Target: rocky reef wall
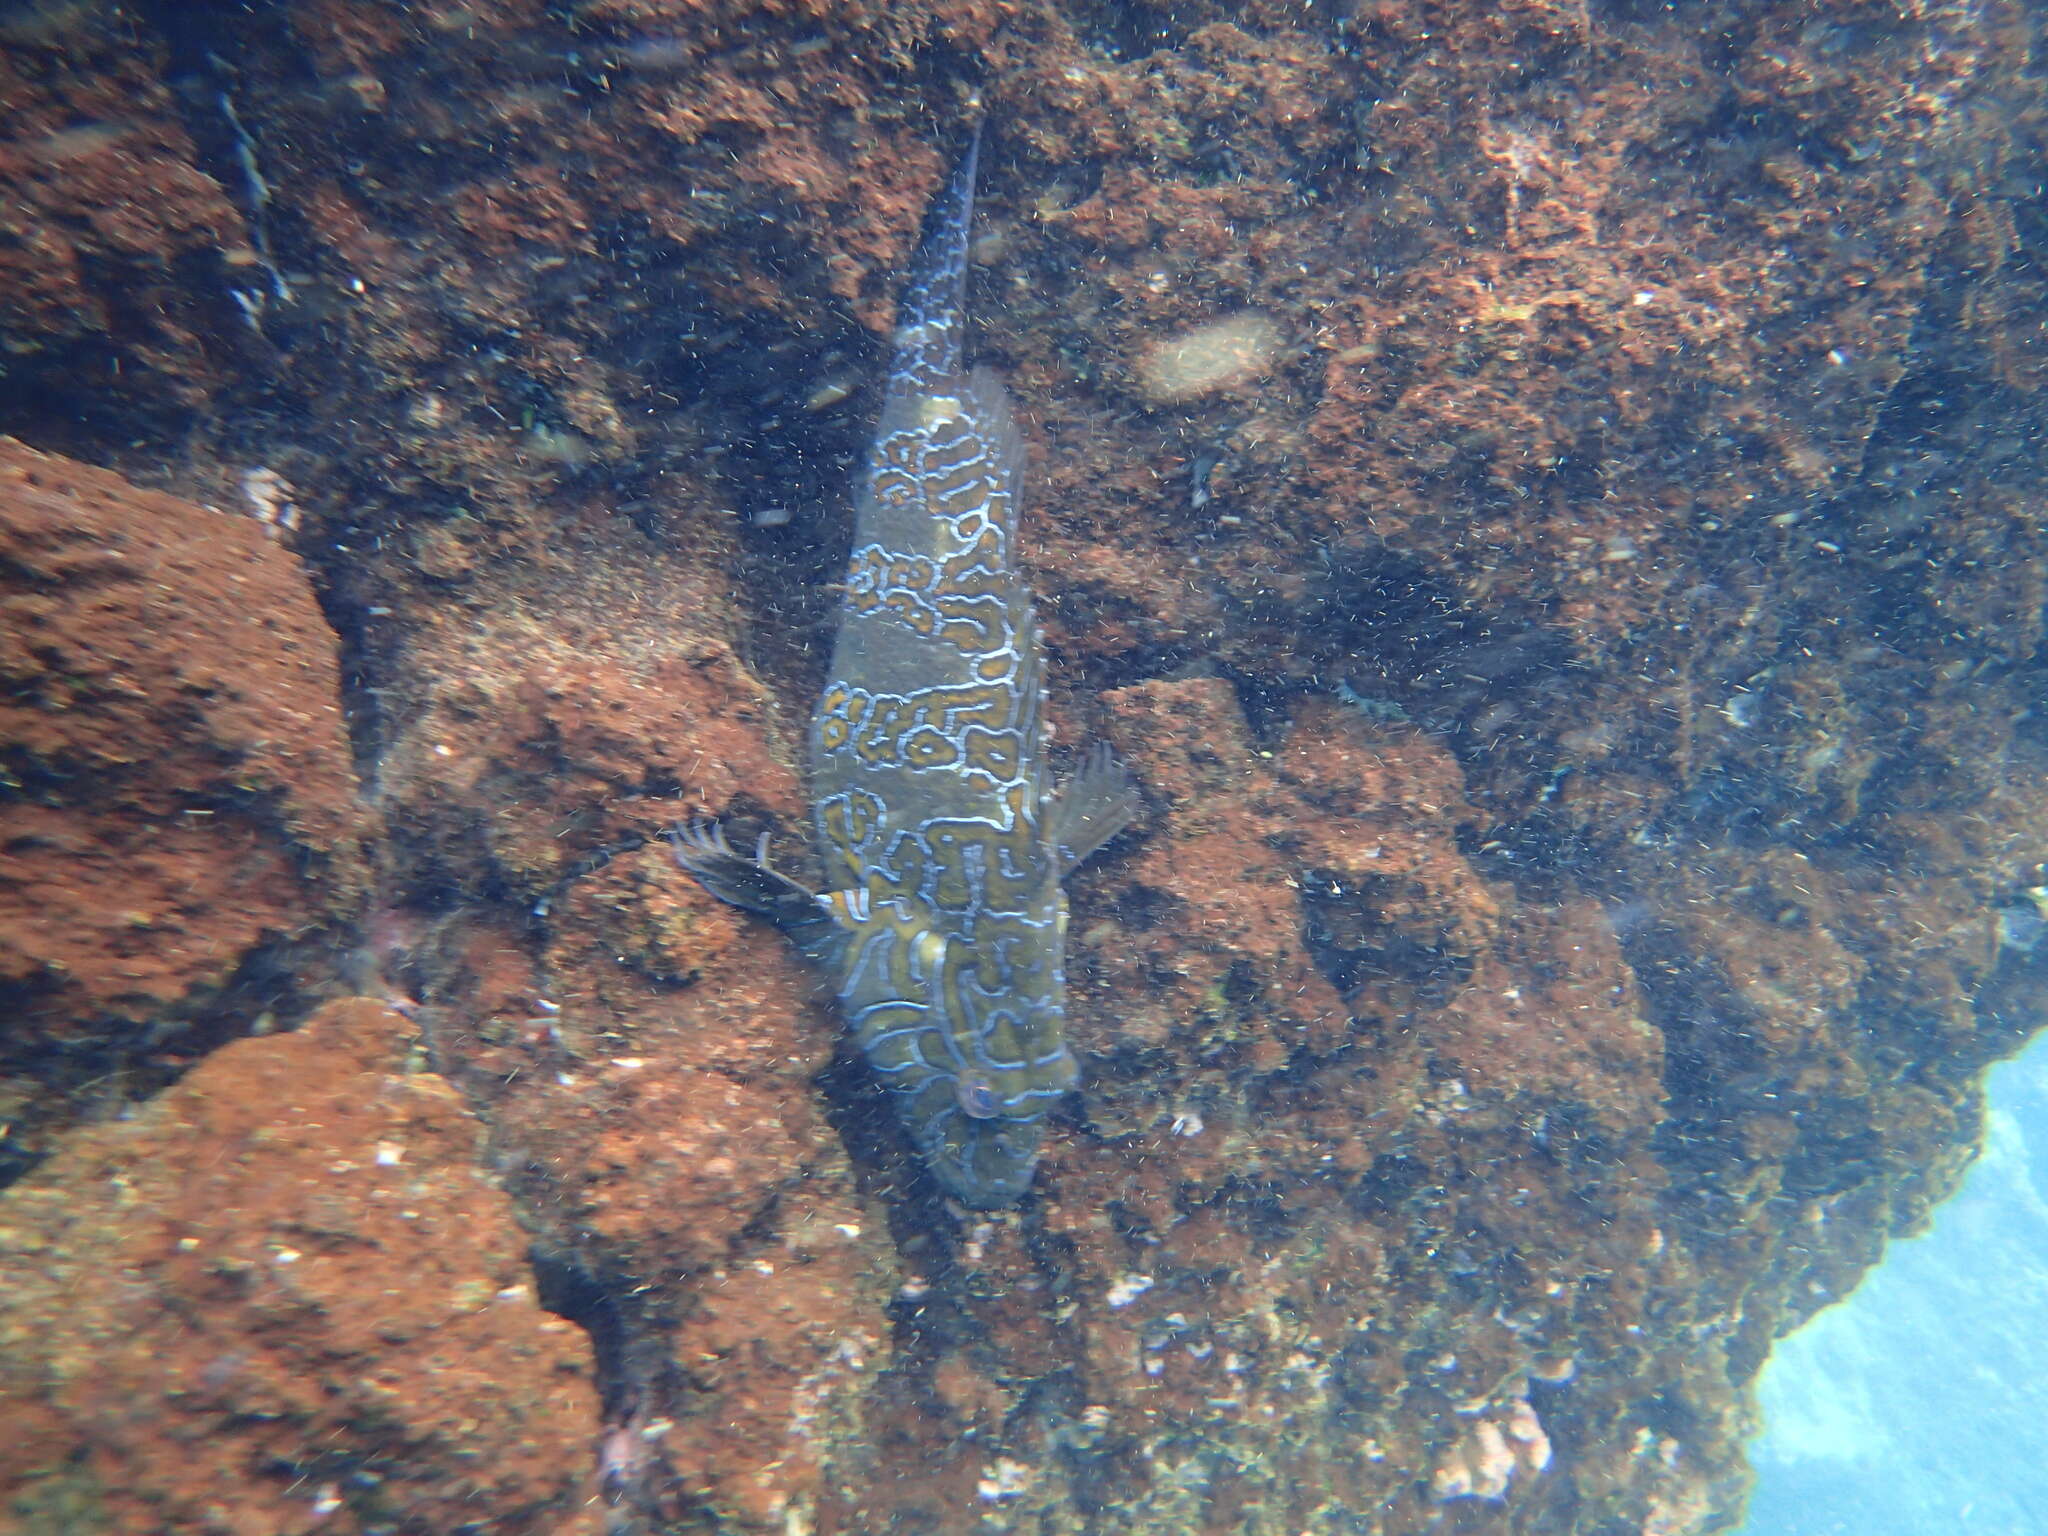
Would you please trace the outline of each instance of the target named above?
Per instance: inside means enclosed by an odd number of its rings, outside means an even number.
[[[0,421],[0,962],[0,1468],[0,1531],[569,1532],[1692,1535],[1740,1508],[1749,1383],[1774,1337],[1838,1295],[1950,1186],[1978,1140],[1980,1072],[2038,1026],[2048,833],[2042,400],[2048,308],[2039,13],[2016,5],[753,3],[653,0],[129,5],[47,0],[0,9]],[[1022,546],[1048,635],[1061,751],[1107,737],[1142,782],[1142,822],[1073,883],[1070,1033],[1085,1072],[1018,1211],[963,1217],[930,1187],[800,962],[673,867],[660,834],[686,815],[719,815],[803,863],[801,757],[899,265],[974,91],[988,116],[973,343],[1018,397],[1031,459]]]

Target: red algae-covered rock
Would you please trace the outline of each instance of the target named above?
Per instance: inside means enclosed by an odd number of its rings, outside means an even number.
[[[1162,1043],[1170,1032],[1193,1029],[1206,1039],[1196,1053],[1270,1072],[1284,1064],[1291,1049],[1328,1050],[1343,1033],[1346,1009],[1302,943],[1296,864],[1282,847],[1301,811],[1251,750],[1229,684],[1210,679],[1145,684],[1110,695],[1114,739],[1130,756],[1143,784],[1164,803],[1158,834],[1115,869],[1134,885],[1118,908],[1136,915],[1158,937],[1142,951],[1119,947],[1103,957],[1097,977],[1106,994],[1120,998],[1111,1036],[1081,1043],[1101,1053]]]
[[[606,1278],[623,1294],[611,1307],[634,1329],[631,1355],[615,1385],[648,1458],[631,1492],[654,1509],[716,1515],[746,1529],[780,1530],[817,1508],[828,1465],[860,1446],[861,1391],[890,1354],[885,1305],[898,1280],[885,1211],[861,1195],[812,1081],[829,1058],[834,1024],[817,1006],[815,982],[777,936],[706,896],[658,844],[621,855],[572,885],[550,910],[551,941],[514,992],[487,985],[460,1006],[475,1022],[449,1050],[489,1113],[504,1157],[529,1170],[520,1180],[548,1264]]]
[[[118,8],[89,4],[37,4],[10,8],[0,24],[0,264],[0,351],[10,372],[31,377],[53,392],[89,390],[145,415],[204,403],[223,387],[225,370],[244,339],[220,332],[236,313],[228,291],[237,284],[266,299],[271,277],[262,271],[240,210],[201,162],[175,93],[164,79],[164,49],[142,39]]]
[[[635,542],[578,542],[549,551],[549,601],[537,604],[519,565],[488,557],[466,572],[444,608],[411,613],[404,641],[416,702],[378,760],[386,818],[420,864],[470,894],[513,892],[518,918],[479,902],[420,925],[409,955],[433,1056],[492,1126],[493,1159],[510,1170],[545,1273],[564,1276],[565,1306],[616,1347],[608,1358],[607,1487],[648,1518],[716,1518],[740,1528],[783,1531],[812,1517],[834,1464],[860,1443],[861,1393],[890,1354],[886,1301],[898,1282],[885,1214],[862,1194],[814,1081],[830,1061],[836,1024],[819,1008],[817,981],[776,934],[708,896],[675,865],[663,834],[675,822],[701,813],[801,825],[803,799],[782,754],[778,702],[737,653],[734,602],[707,557],[731,536],[699,507],[678,511],[697,560]]]
[[[325,941],[359,909],[368,882],[364,846],[374,821],[360,806],[341,710],[337,652],[299,561],[256,523],[135,487],[112,474],[0,439],[0,732],[10,793],[0,808],[0,982],[10,1002],[0,1068],[19,1080],[11,1095],[30,1125],[53,1115],[69,1096],[54,1059],[106,1049],[100,1073],[119,1072],[141,1038],[161,1043],[217,1014],[232,977],[261,950],[287,955],[297,942]]]
[[[0,1198],[0,1413],[18,1430],[0,1446],[0,1528],[247,1536],[316,1530],[455,1529],[489,1508],[494,1529],[557,1533],[599,1529],[584,1510],[596,1407],[585,1335],[539,1308],[511,1205],[478,1166],[483,1130],[444,1079],[406,1067],[415,1028],[381,1004],[352,999],[329,1005],[297,1033],[229,1044],[127,1121],[74,1133],[60,1154]]]
[[[2025,168],[2041,158],[2040,16],[1767,4],[1676,23],[1656,7],[1530,3],[760,5],[664,0],[363,7],[299,0],[244,28],[193,11],[180,45],[212,47],[255,148],[222,127],[216,174],[261,165],[268,231],[298,297],[260,316],[278,345],[248,410],[213,413],[148,472],[203,487],[254,454],[291,475],[329,608],[347,629],[365,769],[390,829],[371,941],[422,1004],[424,1051],[487,1128],[551,1299],[599,1340],[605,1478],[621,1520],[726,1532],[1518,1533],[1691,1536],[1737,1515],[1749,1382],[1775,1335],[1839,1293],[1951,1183],[1977,1135],[1977,1073],[2041,1022],[2036,903],[2048,885],[2048,737],[2039,724],[2048,542],[2039,513],[2048,262]],[[1031,455],[1020,547],[1045,621],[1061,750],[1107,735],[1143,782],[1144,820],[1072,882],[1069,1031],[1084,1070],[1018,1210],[965,1218],[936,1199],[803,967],[776,933],[704,896],[659,845],[670,821],[717,815],[803,872],[798,744],[829,634],[845,511],[900,266],[975,88],[985,116],[971,351],[1008,379]],[[51,442],[94,430],[62,396],[23,411]],[[50,336],[92,267],[29,293]],[[21,1411],[47,1461],[74,1442],[45,1405]],[[483,1491],[462,1518],[519,1522],[538,1504]],[[153,79],[150,22],[127,17],[141,44],[109,77]],[[256,334],[222,304],[212,347]],[[91,348],[31,365],[82,378]],[[144,452],[102,427],[104,458]]]
[[[426,611],[405,644],[421,682],[419,706],[379,762],[379,780],[390,815],[449,876],[471,891],[501,880],[531,899],[548,890],[597,848],[663,832],[679,816],[678,795],[689,810],[725,809],[738,801],[792,815],[799,804],[795,779],[765,738],[773,703],[725,638],[684,603],[661,611],[609,570],[595,569],[578,598],[542,609],[512,593],[480,610],[465,603],[444,614]]]

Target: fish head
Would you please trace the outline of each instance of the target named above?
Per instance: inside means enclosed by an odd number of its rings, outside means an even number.
[[[1056,1039],[1029,1055],[1018,1054],[1017,1031],[1000,1015],[968,1052],[932,1052],[941,1057],[916,1084],[898,1080],[903,1118],[935,1176],[950,1194],[972,1208],[989,1208],[1011,1204],[1028,1189],[1043,1142],[1043,1122],[1048,1111],[1079,1079],[1073,1055]]]
[[[936,1127],[936,1135],[921,1147],[928,1167],[946,1192],[971,1209],[992,1209],[1013,1205],[1030,1186],[1043,1142],[1043,1118],[1011,1119],[998,1115],[981,1119],[956,1110]]]

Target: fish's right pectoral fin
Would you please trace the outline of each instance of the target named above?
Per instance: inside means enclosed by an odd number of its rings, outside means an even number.
[[[1057,855],[1062,878],[1131,824],[1141,806],[1138,791],[1128,771],[1105,743],[1097,742],[1084,759],[1080,768],[1052,801],[1048,822],[1048,837]]]

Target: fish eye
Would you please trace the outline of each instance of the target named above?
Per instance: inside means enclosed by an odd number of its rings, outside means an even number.
[[[955,1091],[959,1105],[968,1116],[979,1119],[987,1119],[996,1115],[1000,1107],[1000,1101],[993,1086],[984,1078],[961,1079]]]

